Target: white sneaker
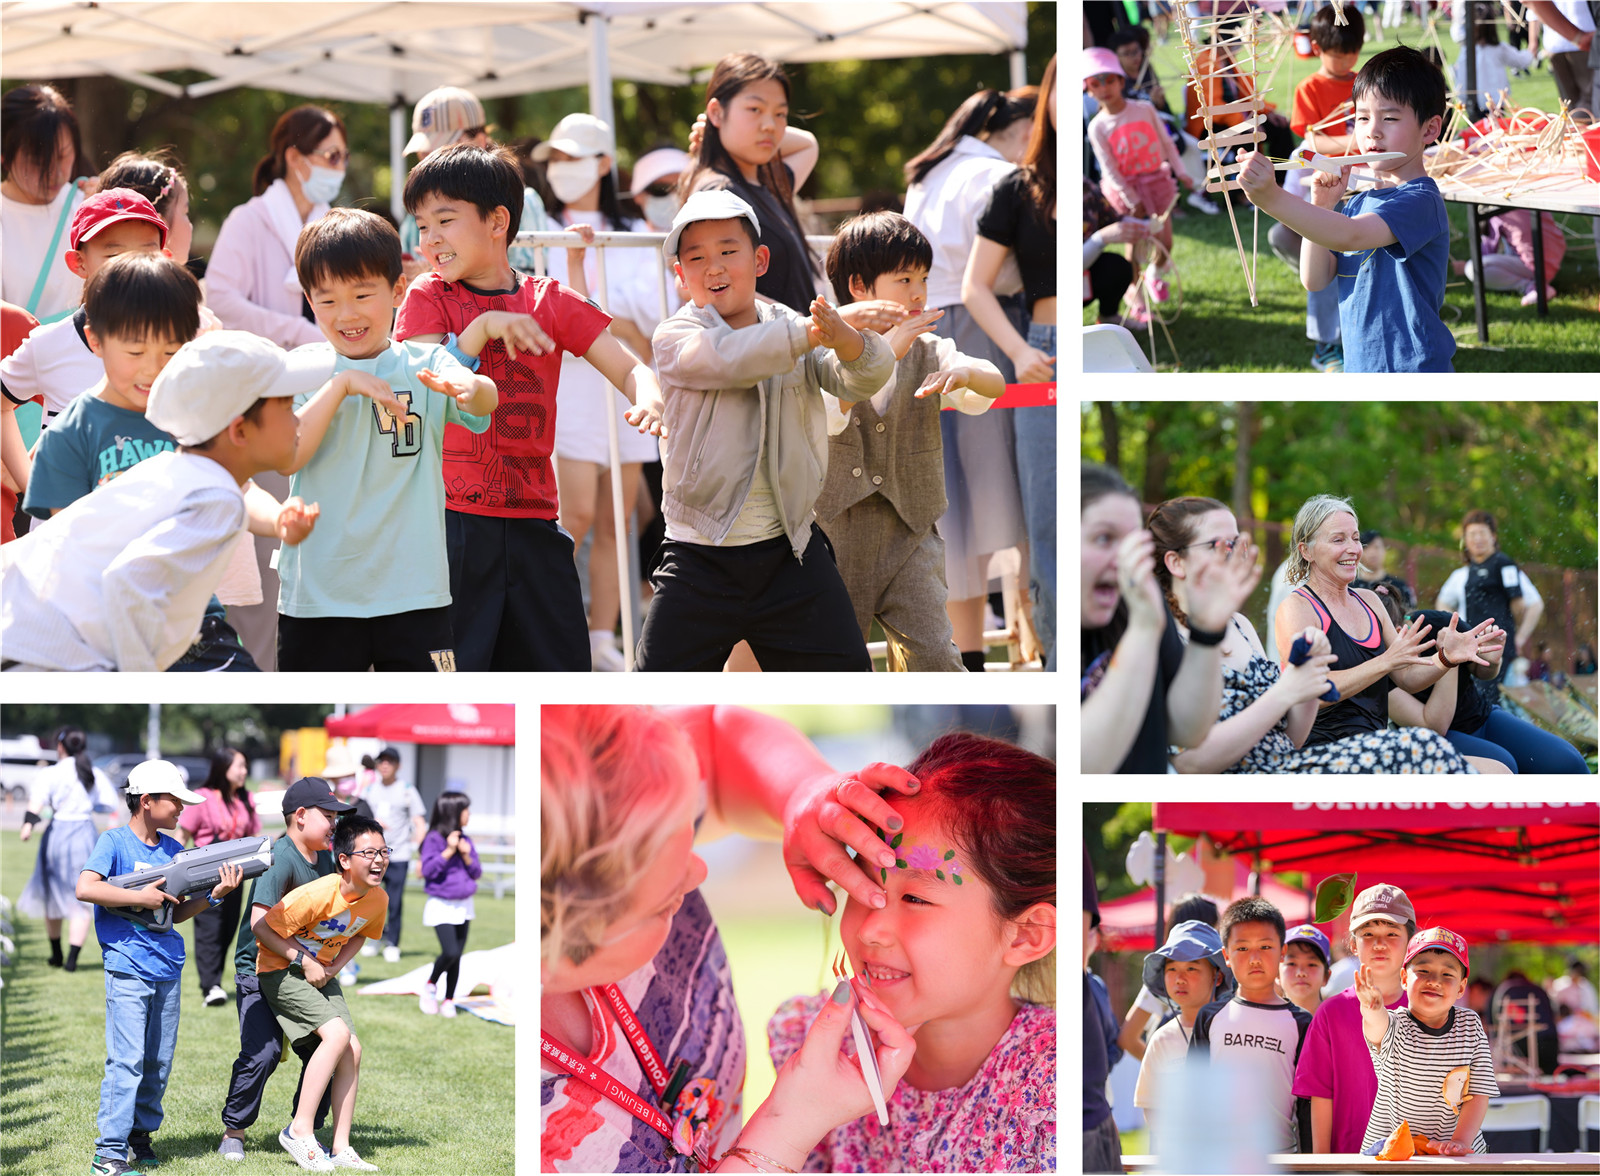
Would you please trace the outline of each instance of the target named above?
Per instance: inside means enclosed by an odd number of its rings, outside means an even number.
[[[227,993],[218,985],[211,986],[204,999],[204,1004],[209,1007],[227,1004]]]
[[[361,948],[359,954],[366,957],[374,957],[378,955],[379,949],[375,941],[368,939]]]
[[[439,1003],[438,1009],[440,1017],[449,1018],[453,1018],[457,1016],[455,1005],[453,1000],[447,999]]]
[[[222,1139],[217,1152],[226,1160],[230,1161],[241,1162],[245,1159],[244,1145],[240,1139],[225,1135]]]
[[[385,961],[390,963],[394,963],[399,961],[401,957],[400,949],[395,945],[389,945],[383,948],[382,954]]]
[[[343,1151],[333,1154],[331,1158],[332,1167],[374,1171],[381,1170],[375,1165],[364,1161],[356,1152],[353,1146],[347,1145]]]
[[[625,658],[617,647],[613,634],[608,631],[590,631],[592,672],[626,672]]]
[[[301,1168],[314,1171],[329,1171],[334,1169],[334,1165],[314,1137],[302,1138],[293,1136],[290,1127],[286,1126],[278,1137],[279,1143],[297,1162]]]
[[[435,994],[433,986],[429,984],[425,988],[419,999],[419,1006],[422,1013],[429,1015],[434,1015],[440,1013],[440,1006]]]

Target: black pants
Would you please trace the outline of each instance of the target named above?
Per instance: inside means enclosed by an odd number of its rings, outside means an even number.
[[[454,1000],[456,992],[460,962],[470,926],[470,919],[460,924],[438,924],[435,929],[440,945],[440,954],[435,960],[429,982],[431,986],[443,975],[446,980],[445,999]]]
[[[391,860],[384,875],[383,885],[388,901],[388,906],[384,928],[381,939],[384,944],[398,947],[400,942],[402,907],[406,881],[410,865],[410,861],[398,862]],[[409,826],[405,832],[409,836]]]
[[[1106,320],[1116,315],[1122,299],[1133,279],[1133,269],[1131,263],[1123,255],[1106,251],[1088,269],[1092,292],[1090,301],[1098,303],[1097,319]]]
[[[785,536],[745,546],[719,547],[668,540],[663,546],[661,562],[652,580],[655,592],[645,620],[637,656],[638,669],[720,671],[737,641],[747,640],[763,671],[816,670],[871,672],[871,665],[848,593],[839,574],[830,542],[815,522],[803,559],[796,559]]]
[[[176,661],[168,667],[167,672],[260,672],[259,667],[223,614],[208,613],[203,617],[199,637]]]
[[[227,957],[231,954],[239,925],[243,887],[239,887],[228,894],[217,907],[208,907],[193,918],[196,965],[202,997],[214,986],[219,986]]]
[[[240,1052],[233,1065],[228,1091],[221,1117],[226,1129],[246,1130],[255,1123],[259,1115],[267,1082],[278,1065],[283,1051],[282,1031],[274,1014],[261,994],[257,976],[236,974],[236,991],[240,1030]],[[297,1083],[290,1111],[291,1120],[297,1107],[306,1064],[321,1042],[317,1035],[311,1034],[292,1044],[302,1063],[300,1079]],[[331,1085],[323,1094],[317,1110],[315,1126],[318,1131],[324,1127],[331,1105]]]
[[[369,669],[384,671],[446,672],[456,669],[449,608],[439,607],[370,618],[321,617],[299,618],[280,614],[278,624],[278,669],[284,671],[338,672],[343,671],[365,672]]]
[[[587,623],[571,537],[552,520],[490,517],[446,510],[446,532],[452,600],[451,616],[460,671],[591,671]]]

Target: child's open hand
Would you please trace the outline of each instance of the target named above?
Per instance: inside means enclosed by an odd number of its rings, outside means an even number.
[[[625,412],[624,419],[631,425],[637,427],[640,433],[653,435],[664,439],[669,435],[662,416],[663,405],[658,398],[651,396],[644,398],[637,404]]]
[[[917,337],[931,331],[934,324],[945,315],[943,309],[926,310],[909,315],[894,325],[886,332],[881,332],[897,360],[904,358]]]
[[[1260,205],[1263,197],[1276,187],[1274,169],[1271,160],[1261,152],[1249,151],[1241,154],[1239,158],[1242,165],[1237,177],[1245,195],[1252,204]]]
[[[819,296],[810,305],[811,314],[807,324],[808,338],[811,346],[837,350],[840,345],[852,339],[859,340],[859,333],[842,318],[837,310],[826,299]]]
[[[870,299],[854,302],[840,309],[839,313],[843,319],[858,330],[869,330],[885,335],[895,326],[909,317],[912,312],[898,303],[883,299]]]
[[[459,379],[454,379],[441,376],[430,369],[424,369],[417,373],[417,380],[429,389],[451,397],[464,407],[474,394],[475,390],[473,386]]]
[[[276,529],[279,539],[288,546],[298,545],[311,534],[320,513],[320,505],[313,503],[308,506],[300,496],[292,496],[284,502],[277,516]]]
[[[1371,979],[1370,965],[1361,965],[1356,972],[1354,983],[1357,998],[1363,1008],[1375,1011],[1382,1011],[1385,1007],[1381,991]]]
[[[508,359],[514,361],[520,352],[535,356],[553,353],[556,349],[554,342],[535,319],[531,315],[500,311],[489,311],[480,317],[488,338],[501,340],[506,348]]]
[[[1440,1140],[1436,1145],[1436,1154],[1444,1156],[1464,1156],[1473,1154],[1473,1149],[1470,1144],[1453,1139]]]
[[[397,420],[404,420],[409,414],[409,409],[397,396],[388,382],[371,373],[350,369],[341,374],[345,382],[345,394],[366,396],[393,415]]]
[[[971,369],[963,366],[943,371],[932,372],[914,393],[915,398],[924,398],[952,393],[960,389],[969,387],[972,374]]]
[[[243,880],[242,867],[235,864],[224,864],[219,867],[219,881],[210,893],[212,898],[220,900],[237,888]]]

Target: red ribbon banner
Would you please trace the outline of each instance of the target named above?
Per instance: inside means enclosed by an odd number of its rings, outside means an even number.
[[[1056,381],[1046,383],[1008,384],[1004,394],[993,402],[992,409],[1006,409],[1028,407],[1056,407]],[[947,404],[944,410],[953,410]]]

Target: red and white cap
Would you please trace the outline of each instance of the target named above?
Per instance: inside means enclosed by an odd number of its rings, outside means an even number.
[[[82,244],[113,224],[131,220],[143,221],[158,229],[160,234],[160,247],[165,248],[168,228],[151,202],[143,195],[130,189],[116,188],[102,191],[86,199],[74,213],[69,230],[69,249],[78,250]]]
[[[1403,961],[1408,966],[1414,957],[1427,950],[1444,950],[1455,956],[1461,963],[1465,971],[1470,972],[1467,943],[1464,938],[1442,926],[1419,931],[1409,942]]]

